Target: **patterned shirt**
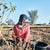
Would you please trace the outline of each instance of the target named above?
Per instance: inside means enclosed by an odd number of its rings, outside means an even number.
[[[12,37],[15,41],[16,37],[21,37],[22,39],[26,39],[27,42],[29,42],[29,41],[30,29],[29,24],[25,23],[23,28],[20,27],[19,24],[16,24],[13,28],[13,29]]]

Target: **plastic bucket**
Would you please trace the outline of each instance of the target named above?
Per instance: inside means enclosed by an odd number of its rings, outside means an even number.
[[[42,42],[38,42],[35,46],[35,50],[49,50],[47,49],[48,45],[46,43]]]

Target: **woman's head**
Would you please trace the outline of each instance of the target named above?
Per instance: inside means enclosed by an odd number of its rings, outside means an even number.
[[[25,23],[25,22],[27,18],[27,16],[25,14],[21,14],[19,20],[19,22],[24,23]]]

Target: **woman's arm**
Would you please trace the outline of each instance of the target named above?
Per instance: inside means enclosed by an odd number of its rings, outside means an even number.
[[[30,33],[30,26],[28,25],[25,37],[26,41],[28,40]]]
[[[14,26],[13,28],[12,37],[15,41],[16,39],[17,36],[15,35],[16,33],[16,27]]]

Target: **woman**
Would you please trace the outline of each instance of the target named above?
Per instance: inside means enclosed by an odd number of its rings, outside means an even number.
[[[30,29],[29,24],[28,24],[25,22],[27,18],[28,17],[24,14],[21,14],[19,20],[19,21],[13,28],[12,38],[13,38],[16,43],[18,43],[20,38],[23,40],[25,39],[25,43],[28,42],[29,42]]]

